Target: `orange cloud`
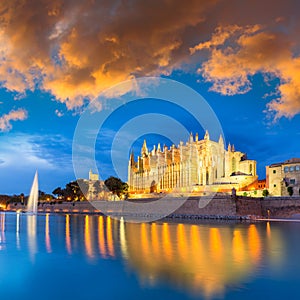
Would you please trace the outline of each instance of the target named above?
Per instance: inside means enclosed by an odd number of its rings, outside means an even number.
[[[7,114],[2,115],[0,118],[0,131],[4,132],[12,129],[11,121],[23,120],[27,119],[27,111],[23,109],[19,109],[17,110],[12,110]]]
[[[252,87],[251,80],[251,76],[260,73],[267,74],[280,79],[279,85],[277,86],[278,98],[272,100],[267,107],[270,112],[275,112],[275,119],[284,116],[289,118],[300,112],[300,77],[299,73],[300,61],[300,57],[294,55],[291,50],[291,44],[286,35],[279,32],[273,32],[265,29],[259,25],[242,27],[234,26],[225,26],[217,29],[210,40],[199,44],[191,49],[191,53],[205,49],[209,49],[210,53],[209,59],[203,63],[198,72],[202,74],[205,80],[212,83],[211,90],[215,91],[224,95],[229,95],[242,94],[248,92]]]
[[[83,105],[85,100],[89,100],[113,85],[133,77],[138,76],[169,74],[183,57],[175,52],[186,48],[183,42],[183,36],[190,27],[196,26],[204,22],[204,12],[216,2],[214,1],[205,1],[199,6],[199,1],[193,0],[183,4],[180,0],[170,1],[126,1],[116,2],[112,1],[46,0],[25,0],[21,2],[16,0],[3,0],[0,4],[0,10],[2,14],[0,22],[0,41],[4,41],[5,48],[0,50],[2,57],[0,67],[0,80],[6,89],[23,93],[27,90],[33,90],[37,88],[48,91],[54,95],[58,101],[64,102],[69,109]]]
[[[0,5],[0,84],[6,89],[24,94],[28,90],[40,89],[51,93],[57,100],[66,104],[67,108],[72,109],[79,107],[106,89],[127,79],[142,76],[152,76],[167,75],[178,69],[190,72],[199,69],[205,80],[212,82],[212,90],[228,95],[248,92],[251,88],[251,76],[259,72],[280,77],[280,83],[278,87],[279,98],[270,102],[268,109],[277,113],[277,117],[284,116],[290,117],[300,111],[299,98],[299,81],[297,68],[299,53],[300,20],[297,16],[299,10],[293,0],[281,1],[197,0],[183,1],[177,0],[123,1],[39,0],[1,0]]]

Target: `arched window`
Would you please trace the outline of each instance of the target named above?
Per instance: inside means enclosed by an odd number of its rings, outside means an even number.
[[[252,164],[250,164],[249,167],[249,174],[253,175],[252,174],[252,170],[253,172],[252,168]]]

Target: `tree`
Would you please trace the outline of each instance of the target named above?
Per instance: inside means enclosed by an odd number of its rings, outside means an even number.
[[[63,189],[62,191],[61,187],[58,187],[52,191],[52,194],[57,196],[61,196],[61,198],[64,194]]]
[[[266,189],[264,189],[262,193],[263,197],[268,197],[269,193],[270,192]]]
[[[65,188],[63,190],[61,187],[57,187],[57,188],[53,190],[52,194],[62,197],[66,200],[71,201],[78,200],[82,200],[86,199],[85,195],[87,194],[88,190],[88,183],[85,181],[81,179],[77,180],[79,181],[72,181],[66,184]]]
[[[80,181],[80,186],[79,183],[77,181],[73,181],[67,184],[66,183],[66,187],[64,190],[64,196],[66,200],[80,200],[85,199],[85,196],[88,190],[88,185],[85,181],[81,180]],[[82,187],[82,191],[81,189]]]
[[[290,197],[291,196],[293,195],[293,188],[294,187],[290,186],[288,188],[287,186],[287,191]]]
[[[106,182],[104,182],[106,186],[112,193],[118,195],[116,196],[121,197],[123,194],[126,198],[128,195],[128,184],[124,182],[121,179],[111,176],[109,178],[104,181]]]

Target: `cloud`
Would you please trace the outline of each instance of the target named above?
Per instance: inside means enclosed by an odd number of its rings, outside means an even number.
[[[8,133],[4,139],[0,140],[0,153],[1,161],[3,160],[6,167],[11,167],[17,170],[34,169],[54,171],[67,170],[72,170],[72,164],[70,163],[71,149],[72,141],[60,135],[30,135],[17,133],[13,134]],[[18,159],[18,164],[16,164],[16,156]]]
[[[58,117],[60,117],[64,116],[64,113],[60,111],[57,109],[56,108],[55,113]]]
[[[32,135],[16,133],[7,133],[4,139],[0,139],[0,181],[3,183],[0,188],[0,193],[10,193],[29,192],[35,170],[38,170],[40,177],[40,186],[41,190],[45,190],[51,192],[56,186],[63,185],[66,181],[74,178],[73,169],[71,159],[72,140],[60,135],[52,135],[48,134],[38,135]]]
[[[191,54],[203,50],[209,50],[210,56],[208,60],[204,62],[198,70],[207,81],[213,84],[210,90],[226,95],[231,95],[247,93],[252,87],[251,77],[259,73],[266,74],[265,78],[267,81],[271,78],[279,78],[279,83],[276,88],[275,98],[267,106],[268,111],[275,114],[275,119],[284,116],[289,118],[300,112],[300,78],[299,74],[300,62],[300,57],[294,55],[290,48],[292,44],[286,34],[265,29],[263,26],[257,24],[250,26],[230,26],[218,27],[212,35],[211,39],[205,42],[201,43],[190,49]]]
[[[299,36],[300,30],[299,5],[294,1],[258,1],[219,0],[163,1],[159,0],[147,1],[132,0],[128,1],[30,0],[3,0],[0,4],[0,80],[2,87],[23,95],[26,91],[38,89],[49,92],[59,101],[65,103],[68,109],[80,107],[113,85],[128,79],[143,76],[170,75],[175,69],[193,73],[198,68],[206,81],[212,82],[212,89],[220,93],[228,95],[247,92],[252,88],[251,77],[259,72],[280,78],[278,89],[278,97],[271,100],[268,109],[277,113],[277,117],[284,116],[290,117],[300,111],[298,70],[300,47]]]
[[[164,1],[143,2],[139,1],[100,1],[58,0],[54,1],[25,0],[21,3],[16,0],[2,0],[0,6],[1,16],[0,45],[0,80],[6,89],[23,93],[27,90],[33,90],[37,87],[50,92],[60,101],[65,103],[69,109],[82,105],[86,99],[90,99],[96,96],[102,91],[133,76],[169,74],[180,59],[180,52],[183,45],[183,35],[191,27],[204,22],[204,13],[215,1],[205,1],[199,6],[199,1],[193,0],[185,4],[178,0],[172,2]]]
[[[0,118],[0,131],[5,132],[3,131],[8,131],[12,129],[11,121],[23,120],[27,119],[27,111],[24,109],[19,109],[17,110],[12,110],[7,114],[2,115]]]

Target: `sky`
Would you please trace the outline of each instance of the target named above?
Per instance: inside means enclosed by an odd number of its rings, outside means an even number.
[[[300,157],[299,139],[300,134],[300,4],[296,1],[242,1],[234,0],[163,1],[23,0],[2,0],[0,4],[0,194],[28,194],[35,170],[39,171],[40,189],[48,192],[75,179],[72,161],[72,142],[77,123],[91,101],[115,85],[124,81],[153,76],[175,80],[197,91],[209,104],[220,121],[227,142],[234,144],[236,149],[247,153],[249,158],[257,160],[259,178],[265,178],[265,165],[286,160],[292,157]],[[147,101],[148,105],[133,105],[115,113],[99,136],[96,145],[97,168],[101,169],[102,178],[115,174],[115,169],[110,165],[107,141],[113,139],[119,127],[135,116],[152,112],[171,115],[185,126],[189,132],[204,134],[204,130],[193,123],[189,117],[174,108],[166,108],[162,103]],[[170,145],[175,142],[154,132],[142,136],[132,144],[137,155],[144,138],[147,138],[149,148],[158,143]],[[127,93],[140,88],[133,84],[122,92]],[[123,160],[127,161],[130,149],[126,149]],[[187,141],[188,136],[178,136],[178,140]],[[112,94],[108,98],[118,97]]]

